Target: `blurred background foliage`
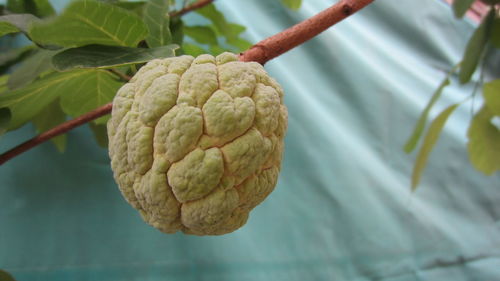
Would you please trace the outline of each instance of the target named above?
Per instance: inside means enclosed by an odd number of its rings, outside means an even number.
[[[457,19],[462,19],[469,10],[473,7],[474,3],[485,5],[485,15],[479,18],[480,22],[471,36],[463,53],[462,60],[450,70],[442,82],[437,88],[418,120],[414,130],[404,147],[405,152],[409,153],[415,150],[419,142],[422,142],[418,152],[412,175],[411,186],[414,191],[417,187],[429,156],[439,137],[448,119],[461,104],[468,100],[477,101],[478,109],[472,108],[473,117],[468,126],[467,136],[468,140],[467,149],[470,161],[476,169],[487,175],[491,175],[500,169],[500,81],[499,77],[484,77],[484,67],[489,64],[499,66],[500,64],[494,61],[499,52],[500,46],[500,0],[484,0],[480,1],[468,0],[454,0],[452,4],[453,13]],[[446,108],[431,121],[427,122],[429,113],[440,97],[445,89],[453,81],[457,81],[459,85],[466,87],[469,84],[474,84],[474,89],[466,99],[461,102],[450,105]],[[474,74],[479,75],[478,79],[472,79]],[[427,123],[429,123],[428,128],[424,134]]]

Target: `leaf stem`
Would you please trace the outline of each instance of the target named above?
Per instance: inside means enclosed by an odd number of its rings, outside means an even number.
[[[130,81],[132,77],[121,72],[115,69],[108,69],[108,71],[116,75],[121,79],[127,82]]]
[[[251,47],[250,49],[240,54],[240,61],[255,61],[263,64],[272,59],[307,41],[328,28],[353,14],[374,1],[375,0],[341,0],[329,8],[310,18],[294,26],[264,40]],[[48,131],[37,136],[0,155],[0,165],[12,158],[56,136],[64,133],[87,122],[94,120],[102,116],[110,113],[113,105],[109,103],[88,113],[84,114],[77,118],[61,124]],[[201,0],[175,13],[175,16],[179,16],[195,9],[213,2],[213,0]]]
[[[479,79],[476,82],[474,86],[473,90],[471,94],[472,99],[471,104],[470,112],[471,118],[471,123],[474,116],[474,110],[475,98],[478,90],[480,86],[484,85],[484,71],[486,64],[486,58],[488,53],[490,49],[488,45],[487,44],[484,51],[481,56],[480,60],[478,64],[480,71]]]

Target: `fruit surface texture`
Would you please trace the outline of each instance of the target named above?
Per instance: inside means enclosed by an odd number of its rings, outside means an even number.
[[[260,64],[253,62],[239,62],[236,54],[224,53],[218,56],[202,55],[197,57],[185,56],[153,60],[144,65],[128,83],[121,87],[113,101],[112,117],[108,122],[109,151],[114,178],[127,202],[137,209],[146,222],[165,233],[183,232],[198,235],[219,235],[232,232],[245,224],[250,211],[264,200],[273,190],[277,182],[284,146],[284,138],[287,126],[287,110],[283,103],[283,91],[280,85],[270,77]]]

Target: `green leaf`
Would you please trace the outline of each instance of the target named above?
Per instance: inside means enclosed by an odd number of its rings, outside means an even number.
[[[207,52],[206,50],[196,45],[188,43],[184,43],[182,47],[184,54],[194,56],[194,57],[198,56],[202,54],[206,54]]]
[[[55,11],[52,6],[48,0],[7,0],[7,9],[15,13],[27,13],[35,15],[39,17],[45,17],[50,16],[55,14]]]
[[[147,48],[136,48],[112,46],[94,45],[90,45],[82,47],[74,48],[63,51],[57,54],[53,57],[52,62],[55,68],[60,71],[64,71],[76,68],[107,68],[129,64],[142,63],[157,58],[163,58],[175,56],[175,50],[180,47],[176,45],[169,45],[160,47],[145,49]]]
[[[38,133],[42,133],[47,131],[60,124],[66,121],[66,114],[63,112],[59,103],[59,99],[56,99],[49,104],[45,107],[34,117],[32,121]],[[51,140],[59,152],[64,152],[66,145],[66,134],[60,135],[53,138]]]
[[[72,89],[65,88],[64,85],[80,74],[76,73],[54,73],[27,86],[17,90],[7,92],[1,95],[0,96],[0,107],[7,107],[11,110],[12,118],[9,125],[9,130],[15,129],[23,125],[39,113],[43,108],[49,104],[65,91],[71,91]]]
[[[469,136],[468,149],[469,157],[471,162],[475,168],[487,175],[492,175],[495,171],[500,170],[500,130],[490,122],[493,117],[493,113],[486,107],[483,107],[474,117],[468,130],[468,138]]]
[[[105,115],[93,121],[95,122],[92,123],[96,124],[101,125],[99,124],[106,125],[109,120],[111,117],[111,115],[109,114],[107,115]]]
[[[146,41],[149,47],[158,47],[166,45],[171,43],[171,36],[169,26],[169,5],[168,1],[162,0],[149,0],[146,5],[144,10],[143,19],[148,28],[149,32],[148,38],[146,36]]]
[[[474,0],[454,0],[453,4],[452,5],[454,13],[457,18],[462,18],[470,7],[473,4]]]
[[[16,13],[23,13],[25,12],[24,3],[22,3],[26,0],[7,0],[7,3],[6,8],[10,11]]]
[[[0,22],[0,37],[5,35],[8,34],[18,32],[20,31],[17,27],[12,24],[8,22]]]
[[[49,22],[41,24],[35,25],[31,28],[29,34],[33,40],[43,45],[69,47],[75,47],[92,44],[127,46],[135,46],[148,35],[148,31],[146,26],[139,17],[128,11],[106,3],[89,0],[72,2],[61,15]]]
[[[427,121],[428,115],[432,107],[439,98],[444,88],[450,84],[449,77],[445,77],[447,78],[442,82],[438,88],[434,93],[431,99],[428,103],[418,120],[414,130],[411,136],[408,140],[404,147],[404,152],[409,153],[414,150],[424,130]]]
[[[236,47],[237,51],[235,52],[241,52],[246,50],[250,48],[253,44],[250,42],[246,40],[241,38],[236,38],[238,39],[235,39],[228,41],[229,44],[235,47]]]
[[[232,38],[236,38],[247,29],[243,26],[235,23],[231,23],[226,21],[225,26],[226,24],[226,34],[221,33],[219,29],[213,24],[209,25],[215,32],[217,36],[227,37]]]
[[[177,17],[175,17],[170,19],[170,29],[172,37],[172,43],[179,45],[179,46],[183,44],[183,40],[184,36],[183,29],[184,25],[182,19]]]
[[[77,79],[73,79],[76,84],[72,88],[61,95],[61,107],[65,113],[73,117],[77,117],[107,103],[111,102],[117,91],[124,83],[117,81],[115,78],[110,72],[103,70],[78,70],[84,73]],[[99,124],[105,123],[106,119],[101,118],[94,121]]]
[[[9,127],[9,131],[18,128],[35,117],[45,107],[61,95],[79,95],[83,92],[82,96],[97,95],[105,83],[112,84],[108,80],[113,80],[110,73],[102,70],[75,70],[75,71],[59,73],[51,73],[36,81],[22,88],[4,93],[0,97],[0,107],[7,107],[11,110],[12,118]],[[84,101],[79,105],[88,107],[94,102],[90,101]],[[103,75],[103,72],[109,76]],[[102,81],[95,78],[101,78]]]
[[[36,47],[32,45],[28,45],[30,46],[25,46],[17,48],[10,49],[7,51],[0,53],[0,65],[8,64],[9,62],[14,61],[19,59],[19,57],[24,56],[23,59],[27,56],[29,56]]]
[[[7,82],[9,78],[9,75],[4,75],[0,76],[0,96],[2,93],[3,92],[8,89],[7,86]]]
[[[242,34],[241,33],[245,32],[246,28],[245,26],[239,24],[233,23],[228,23],[230,31],[233,37],[237,37]]]
[[[500,116],[500,79],[497,79],[492,81],[488,83],[485,83],[483,87],[483,94],[485,102],[485,105],[491,113],[495,115]]]
[[[221,12],[217,10],[214,4],[211,4],[207,5],[202,8],[195,10],[197,13],[210,20],[213,24],[217,31],[224,36],[229,37],[230,37],[234,36],[231,27],[227,21],[225,17]]]
[[[28,58],[17,68],[11,74],[7,84],[10,89],[15,89],[20,88],[32,82],[40,76],[40,74],[53,68],[51,61],[53,56],[56,52],[47,50],[39,49],[36,53]]]
[[[142,17],[144,9],[144,7],[146,3],[145,1],[137,1],[131,2],[115,1],[117,2],[112,2],[110,3],[116,6],[130,11],[141,17]]]
[[[0,280],[3,281],[15,281],[15,280],[12,275],[3,270],[0,269]]]
[[[35,47],[32,45],[28,46],[26,46],[9,50],[0,54],[0,73],[4,73],[12,66],[16,64],[24,59],[31,54]]]
[[[246,29],[247,28],[243,26],[238,24],[233,23],[229,23],[230,28],[233,35],[231,37],[227,38],[227,43],[237,48],[239,52],[249,49],[253,44],[250,42],[244,39],[239,37],[241,33],[243,33]]]
[[[34,12],[35,15],[42,18],[52,16],[56,14],[54,9],[50,3],[49,0],[34,0],[33,2],[35,3],[36,7],[36,12]]]
[[[98,145],[104,148],[108,148],[108,141],[107,128],[106,124],[95,124],[94,122],[90,122],[89,125],[93,133],[95,138]]]
[[[28,30],[32,24],[34,24],[41,21],[40,20],[40,19],[30,14],[12,14],[14,15],[10,15],[0,16],[0,22],[4,24],[7,23],[11,26],[12,26],[16,27],[19,31],[25,32],[23,33],[28,33]]]
[[[424,139],[423,145],[421,147],[416,160],[412,175],[412,182],[411,184],[412,190],[415,190],[420,180],[421,175],[425,166],[431,151],[436,143],[443,128],[448,118],[451,114],[458,106],[460,104],[456,104],[449,107],[439,114],[433,121],[430,126]]]
[[[183,30],[185,35],[188,36],[196,41],[201,44],[216,45],[218,44],[217,37],[214,30],[208,26],[184,26],[184,30]]]
[[[450,70],[445,78],[433,94],[430,100],[419,118],[412,134],[405,144],[404,149],[405,152],[408,153],[412,152],[415,148],[422,134],[424,129],[427,122],[428,115],[431,109],[436,102],[440,97],[445,87],[450,84],[450,79],[451,75],[455,72],[459,65],[456,65]]]
[[[228,50],[220,46],[216,45],[210,47],[210,53],[215,56],[216,56],[220,54],[228,51]]]
[[[494,10],[491,10],[487,17],[483,21],[478,28],[477,28],[468,42],[466,48],[462,61],[459,75],[459,79],[460,83],[464,84],[470,81],[471,78],[476,69],[482,54],[485,48],[488,41],[488,36],[491,29],[492,24],[494,16]]]
[[[492,43],[496,48],[500,48],[500,18],[495,18],[492,29],[490,38]]]
[[[284,5],[290,9],[294,10],[298,10],[301,6],[302,2],[302,0],[281,0],[281,1],[283,4]]]
[[[244,26],[237,24],[228,22],[222,13],[216,9],[215,5],[211,4],[195,11],[211,21],[215,30],[217,36],[222,36],[226,38],[226,42],[230,45],[235,46],[238,50],[236,51],[242,51],[248,49],[252,44],[246,40],[239,37],[241,33],[245,31],[246,28]],[[211,44],[209,43],[201,43],[204,44]]]
[[[11,119],[11,113],[9,109],[4,107],[5,108],[0,108],[0,136],[4,134],[7,130]]]

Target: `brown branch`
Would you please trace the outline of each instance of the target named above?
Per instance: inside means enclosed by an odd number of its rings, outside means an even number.
[[[203,7],[213,2],[215,0],[200,0],[190,5],[185,7],[182,9],[178,11],[175,11],[170,13],[170,17],[174,17],[181,16],[192,11]]]
[[[96,119],[110,113],[112,108],[112,104],[110,103],[103,106],[76,118],[63,123],[31,139],[0,155],[0,165],[4,164],[5,162],[18,155],[56,136],[66,133],[66,132],[86,123]]]
[[[255,61],[264,64],[268,61],[311,39],[330,27],[348,17],[374,1],[375,0],[341,0],[334,5],[318,14],[295,25],[277,34],[263,40],[259,42],[240,55],[240,61]]]
[[[341,0],[336,4],[316,15],[294,26],[264,40],[258,43],[240,55],[240,61],[255,61],[262,64],[307,41],[338,22],[353,14],[374,1],[375,0]],[[109,103],[77,118],[61,124],[48,131],[43,133],[28,141],[0,155],[0,166],[10,159],[51,138],[64,133],[85,123],[96,119],[111,112],[112,104]],[[201,0],[176,13],[176,17],[200,7],[208,4],[214,0]]]

